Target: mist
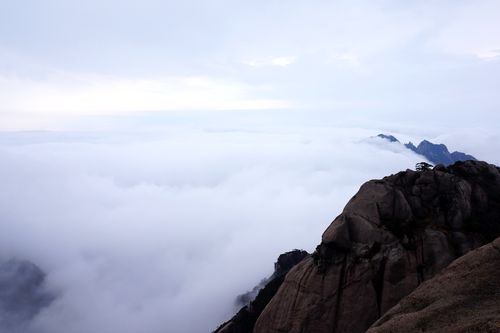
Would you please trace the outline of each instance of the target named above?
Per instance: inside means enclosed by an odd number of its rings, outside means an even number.
[[[250,290],[271,273],[278,254],[297,248],[312,252],[320,241],[321,234],[365,181],[412,168],[423,159],[402,146],[371,137],[381,133],[393,134],[404,142],[426,139],[472,155],[481,160],[499,164],[500,84],[499,2],[491,0],[400,3],[396,1],[225,1],[92,0],[82,1],[29,0],[4,2],[0,17],[0,260],[30,260],[46,273],[43,292],[55,296],[47,307],[13,333],[167,333],[194,333],[211,331],[235,313],[235,296]]]
[[[45,288],[56,295],[56,299],[30,322],[23,332],[51,333],[102,332],[208,332],[236,312],[235,296],[252,288],[263,278],[272,273],[273,263],[280,253],[296,248],[312,251],[319,242],[321,234],[363,182],[412,167],[423,158],[400,146],[369,137],[378,134],[376,130],[351,127],[313,126],[252,126],[241,123],[231,128],[210,128],[186,122],[150,131],[128,131],[122,130],[58,132],[5,132],[0,135],[0,183],[3,189],[0,193],[0,252],[2,256],[26,259],[35,263],[47,273]]]

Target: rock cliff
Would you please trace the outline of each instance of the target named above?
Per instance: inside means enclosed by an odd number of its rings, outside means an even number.
[[[493,333],[500,332],[500,237],[493,242],[473,251],[456,260],[435,277],[423,283],[413,292],[390,310],[369,329],[366,333],[384,333],[399,332],[414,333],[427,332],[468,333],[476,332],[487,333]]]
[[[238,296],[238,304],[243,299],[246,303],[235,316],[215,330],[214,333],[251,333],[257,319],[265,307],[276,293],[283,282],[285,275],[297,264],[309,255],[306,251],[298,249],[281,254],[278,258],[274,266],[274,272],[270,277],[264,280],[250,292],[243,295]]]
[[[382,179],[367,182],[349,202],[342,212],[325,231],[315,253],[292,268],[277,291],[258,318],[254,328],[255,333],[274,332],[347,332],[351,333],[364,332],[378,319],[425,281],[432,278],[457,258],[472,250],[492,241],[500,235],[500,168],[483,162],[465,161],[446,167],[440,164],[433,169],[419,172],[408,170]]]

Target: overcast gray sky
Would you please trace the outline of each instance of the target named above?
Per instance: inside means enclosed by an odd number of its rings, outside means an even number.
[[[369,138],[381,132],[392,133],[403,142],[430,139],[498,165],[500,145],[500,0],[384,1],[259,0],[247,1],[207,0],[162,1],[158,0],[0,0],[0,258],[18,257],[36,262],[47,274],[47,286],[58,298],[28,324],[23,333],[208,332],[235,313],[234,296],[250,289],[271,272],[273,262],[280,253],[299,247],[313,252],[321,234],[363,182],[413,167],[423,159],[401,145]]]
[[[64,127],[60,120],[83,115],[116,115],[175,110],[301,110],[305,112],[324,110],[341,118],[348,112],[355,117],[382,120],[407,119],[411,113],[427,118],[427,122],[439,119],[461,126],[474,122],[478,126],[491,126],[492,120],[498,120],[500,74],[500,2],[494,0],[456,1],[309,1],[287,0],[226,1],[92,0],[84,1],[25,0],[0,2],[0,109],[1,129],[47,129]]]

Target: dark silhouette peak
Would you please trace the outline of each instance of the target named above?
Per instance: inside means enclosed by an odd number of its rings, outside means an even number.
[[[447,146],[443,144],[435,144],[427,140],[422,140],[418,147],[418,148],[431,147],[439,148],[440,149],[446,152],[449,152]]]
[[[391,142],[399,142],[399,140],[395,137],[393,135],[379,134],[378,133],[377,137],[387,140]]]
[[[410,142],[404,145],[407,148],[414,151],[415,150],[418,148],[410,141]]]
[[[252,333],[256,321],[265,307],[276,293],[283,282],[286,275],[290,270],[307,257],[310,256],[308,252],[296,249],[280,255],[274,265],[274,272],[270,277],[263,280],[255,287],[250,291],[237,297],[237,303],[242,307],[235,316],[216,329],[214,333]]]
[[[290,269],[307,256],[309,255],[307,251],[301,250],[295,249],[295,250],[284,253],[279,256],[277,261],[274,266],[274,277],[282,275],[287,273]]]
[[[420,155],[424,157],[429,161],[436,165],[438,164],[442,164],[446,166],[450,165],[458,161],[475,160],[477,159],[471,155],[456,151],[452,153],[450,153],[447,146],[443,144],[436,144],[431,142],[427,140],[423,140],[416,146],[411,142],[404,144],[405,147]],[[385,134],[380,134],[376,136],[378,137],[387,140],[390,142],[395,142],[399,143],[398,139],[391,135]]]

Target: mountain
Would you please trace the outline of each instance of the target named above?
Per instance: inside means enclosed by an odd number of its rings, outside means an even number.
[[[473,251],[456,260],[435,277],[423,283],[418,288],[389,311],[370,328],[366,333],[403,332],[411,333],[430,332],[442,332],[445,326],[448,333],[471,332],[500,332],[500,237],[493,242]]]
[[[446,145],[442,144],[435,144],[427,140],[423,140],[417,147],[411,142],[404,144],[405,147],[424,157],[431,162],[436,165],[441,164],[447,166],[459,161],[476,160],[476,158],[470,155],[457,151],[450,153]],[[380,134],[376,136],[387,141],[394,143],[401,143],[398,139],[391,135],[384,134]]]
[[[395,137],[391,135],[382,134],[378,134],[380,135],[377,135],[377,137],[387,140],[391,142],[399,142],[397,143],[401,142]]]
[[[243,333],[252,332],[256,321],[265,307],[276,293],[283,282],[286,274],[297,264],[309,255],[306,251],[294,249],[295,250],[281,254],[276,262],[274,266],[274,273],[268,278],[264,280],[250,292],[243,295],[238,296],[237,303],[248,303],[243,306],[235,316],[215,330],[214,333]]]
[[[408,295],[424,288],[435,277],[439,282],[423,294],[432,297],[434,291],[442,291],[449,301],[456,290],[450,285],[445,288],[438,283],[451,279],[447,267],[459,276],[466,275],[478,284],[454,282],[462,291],[456,295],[470,295],[456,302],[462,309],[479,307],[483,310],[476,318],[475,326],[488,325],[487,304],[495,304],[499,294],[497,273],[483,276],[490,268],[463,264],[461,270],[448,265],[468,252],[494,241],[500,234],[500,168],[483,162],[465,161],[447,167],[440,165],[431,170],[414,171],[410,170],[365,183],[323,234],[321,242],[314,253],[301,261],[289,271],[277,291],[257,318],[253,330],[241,331],[227,329],[223,332],[239,332],[270,333],[278,332],[353,333],[364,332],[374,324],[374,332],[398,332],[407,330],[387,330],[382,326],[399,327],[392,320],[406,316],[421,324],[419,313],[411,315],[412,304],[420,310],[435,299],[414,305]],[[427,316],[438,318],[443,314],[428,307]],[[444,321],[434,323],[443,331],[448,323]],[[479,298],[472,297],[480,286],[484,287]],[[443,307],[444,311],[451,311],[452,307]],[[440,271],[447,277],[440,277]]]
[[[12,259],[0,262],[0,332],[12,331],[24,325],[43,309],[53,301],[54,296],[44,290],[45,273],[36,265],[28,261]]]

